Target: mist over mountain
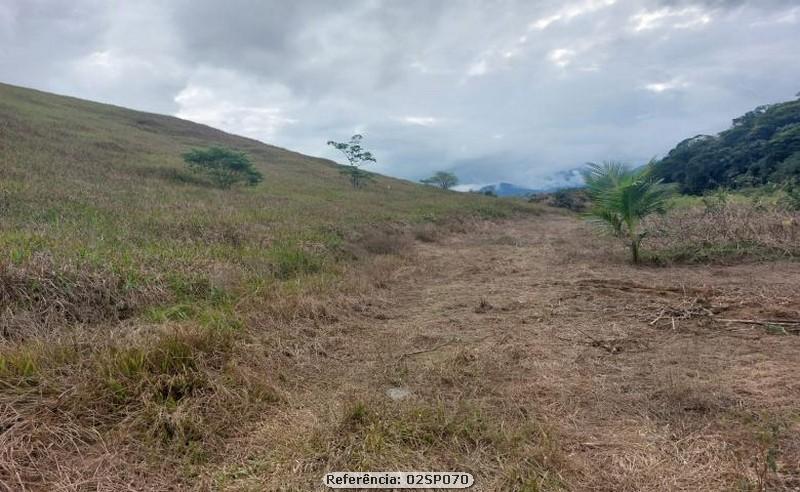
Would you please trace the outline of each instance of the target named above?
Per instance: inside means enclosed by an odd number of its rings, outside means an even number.
[[[466,191],[478,191],[482,193],[490,192],[498,196],[525,196],[537,193],[551,192],[561,189],[569,189],[582,187],[584,183],[579,169],[571,169],[558,172],[541,180],[538,185],[530,186],[524,186],[507,182],[502,182],[484,185],[478,188],[473,187],[461,188]]]

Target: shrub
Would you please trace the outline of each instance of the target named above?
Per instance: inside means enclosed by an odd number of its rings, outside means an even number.
[[[251,186],[258,184],[263,180],[263,175],[255,168],[246,154],[221,147],[210,147],[206,149],[195,149],[183,154],[184,161],[194,172],[206,175],[215,185],[226,190],[236,183],[244,183]]]
[[[384,230],[374,230],[364,234],[357,243],[370,254],[381,255],[398,255],[411,247],[411,241],[407,234],[386,231]]]
[[[456,175],[451,172],[439,171],[432,176],[421,180],[421,183],[438,187],[442,189],[447,190],[458,184],[458,179]]]

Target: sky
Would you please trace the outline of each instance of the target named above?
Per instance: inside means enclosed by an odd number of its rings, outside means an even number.
[[[89,0],[0,0],[0,81],[189,119],[307,154],[341,160],[327,142],[360,133],[378,161],[368,169],[416,181],[441,169],[457,173],[464,189],[502,181],[535,188],[552,184],[587,162],[618,160],[638,164],[662,155],[685,137],[724,130],[733,118],[761,104],[793,99],[800,89],[800,1],[534,0],[268,0],[139,0],[132,2]]]

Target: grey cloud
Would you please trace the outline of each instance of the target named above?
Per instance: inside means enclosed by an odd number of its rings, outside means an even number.
[[[69,2],[12,0],[0,6],[0,80],[187,117],[307,153],[336,158],[324,142],[362,131],[379,160],[375,170],[415,180],[441,168],[457,171],[463,182],[484,183],[503,180],[533,187],[554,172],[605,158],[640,162],[662,153],[687,135],[721,130],[736,116],[756,105],[791,98],[799,90],[800,70],[794,55],[800,38],[800,8],[792,1],[589,0],[551,1],[497,0],[452,2],[357,0],[334,2],[318,0],[273,1],[149,0],[119,5],[90,0]]]

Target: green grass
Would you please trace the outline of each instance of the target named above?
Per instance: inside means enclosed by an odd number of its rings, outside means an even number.
[[[670,207],[680,209],[696,207],[711,207],[718,206],[722,203],[737,205],[752,205],[775,206],[781,204],[785,197],[785,192],[779,187],[772,185],[754,188],[750,188],[735,190],[718,190],[709,192],[704,195],[687,195],[677,194],[672,196],[669,201]]]
[[[313,158],[175,118],[139,112],[0,84],[0,260],[26,269],[42,256],[69,268],[118,275],[131,288],[163,287],[169,294],[164,306],[193,299],[206,301],[220,272],[228,278],[223,288],[233,295],[266,276],[281,281],[338,271],[339,249],[355,229],[387,223],[417,223],[443,221],[460,216],[502,218],[530,207],[524,203],[443,191],[379,175],[366,189],[353,190],[332,161]],[[207,185],[187,171],[180,155],[192,148],[220,145],[246,152],[266,178],[258,187],[220,190]]]

